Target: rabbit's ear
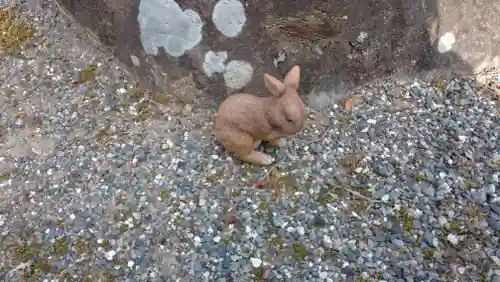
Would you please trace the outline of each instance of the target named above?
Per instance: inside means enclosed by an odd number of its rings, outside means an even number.
[[[292,68],[287,74],[284,80],[284,84],[285,86],[293,89],[296,90],[299,88],[300,76],[300,67],[297,65],[296,65],[292,67]]]
[[[276,96],[280,96],[285,90],[285,85],[280,81],[274,77],[266,73],[265,75],[264,73],[264,78],[265,84],[268,89],[272,94]]]

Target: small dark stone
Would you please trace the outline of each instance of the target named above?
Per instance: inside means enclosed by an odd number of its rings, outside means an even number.
[[[375,162],[374,165],[374,171],[379,175],[384,177],[388,177],[392,175],[393,174],[395,169],[394,168],[390,163],[383,163]]]
[[[324,227],[326,223],[325,219],[323,217],[319,215],[315,215],[313,221],[313,225],[319,227]]]
[[[341,273],[347,275],[353,275],[355,274],[355,270],[351,268],[347,267],[341,269]]]
[[[492,229],[496,231],[500,231],[500,219],[496,217],[490,216],[487,221],[489,227]]]
[[[499,215],[500,215],[500,203],[491,203],[490,205],[490,209],[495,213]]]

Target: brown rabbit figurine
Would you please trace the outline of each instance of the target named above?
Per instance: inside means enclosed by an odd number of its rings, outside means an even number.
[[[229,97],[220,105],[215,123],[216,138],[228,152],[234,153],[236,157],[245,162],[260,165],[269,165],[274,162],[274,158],[267,154],[255,150],[262,141],[266,141],[275,146],[281,146],[281,137],[291,137],[301,130],[307,117],[307,109],[297,93],[300,77],[300,67],[296,64],[287,74],[283,82],[268,74],[263,74],[267,89],[273,94],[268,97],[259,97],[251,94],[243,93],[234,94]]]

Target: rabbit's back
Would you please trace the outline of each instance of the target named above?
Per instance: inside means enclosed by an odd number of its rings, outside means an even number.
[[[216,123],[217,130],[224,130],[225,127],[231,127],[245,133],[252,135],[256,139],[265,140],[272,129],[267,119],[266,110],[270,101],[263,97],[258,97],[250,94],[242,93],[240,94],[235,94],[229,97],[223,102],[219,108]]]

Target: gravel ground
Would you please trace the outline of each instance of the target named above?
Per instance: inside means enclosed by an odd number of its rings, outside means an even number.
[[[500,121],[498,96],[478,88],[472,79],[462,78],[449,81],[381,80],[354,90],[356,94],[344,104],[332,105],[327,111],[312,111],[304,132],[280,149],[263,148],[278,157],[278,165],[265,169],[236,163],[215,143],[211,134],[213,111],[176,103],[172,97],[160,95],[153,97],[136,86],[115,60],[90,45],[82,29],[69,21],[48,1],[42,9],[25,13],[36,26],[37,33],[26,50],[19,55],[2,58],[0,73],[1,86],[0,207],[0,276],[7,281],[432,281],[500,281]],[[495,74],[490,79],[500,84],[500,75]]]

